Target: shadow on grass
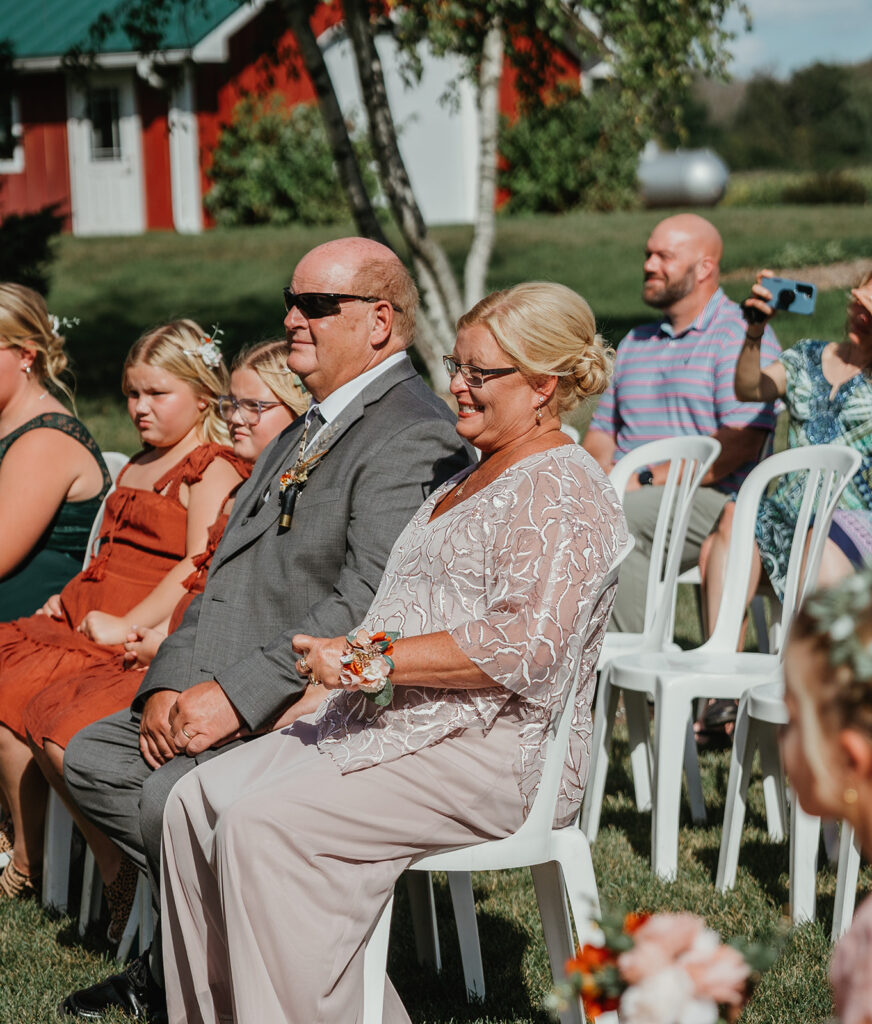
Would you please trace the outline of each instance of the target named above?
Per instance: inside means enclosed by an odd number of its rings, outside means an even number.
[[[484,1001],[467,1001],[455,922],[446,880],[437,874],[433,881],[442,965],[441,974],[429,966],[420,966],[417,961],[406,886],[401,884],[397,886],[389,952],[389,975],[413,1020],[426,1021],[430,1024],[446,1024],[497,1019],[529,1021],[533,1024],[553,1024],[552,1018],[531,1000],[527,985],[519,988],[518,979],[529,975],[528,962],[531,952],[544,954],[544,942],[542,951],[532,949],[537,940],[521,924],[502,913],[493,913],[482,906],[492,894],[478,884],[474,885],[480,946],[482,950],[486,992]]]

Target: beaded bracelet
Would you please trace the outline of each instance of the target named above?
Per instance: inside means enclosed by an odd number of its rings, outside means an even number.
[[[340,671],[340,682],[346,686],[354,685],[370,700],[379,706],[386,706],[392,701],[393,686],[388,676],[395,667],[390,655],[393,651],[393,641],[399,637],[399,633],[382,631],[371,634],[362,629],[353,634],[346,634],[348,646],[339,659],[343,667]]]

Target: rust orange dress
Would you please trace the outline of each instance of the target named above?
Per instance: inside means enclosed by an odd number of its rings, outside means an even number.
[[[215,457],[230,461],[243,477],[248,471],[228,446],[207,443],[191,451],[148,490],[125,486],[123,469],[116,488],[108,498],[100,533],[101,547],[89,566],[72,579],[61,592],[62,620],[39,614],[0,624],[0,722],[24,739],[24,709],[42,691],[51,687],[61,707],[67,707],[69,694],[77,680],[97,667],[114,661],[123,650],[121,645],[99,645],[75,630],[88,611],[98,609],[121,617],[146,597],[172,567],[185,557],[187,511],[179,499],[180,486],[195,484]],[[118,710],[117,699],[106,700],[96,691],[80,724],[68,731],[68,738],[82,726]]]
[[[29,737],[42,747],[47,739],[64,748],[75,733],[98,719],[122,710],[130,705],[139,687],[145,667],[126,668],[122,654],[114,654],[110,660],[95,665],[83,674],[72,679],[65,677],[43,689],[30,702],[24,710],[24,725]],[[196,595],[203,592],[208,569],[229,517],[223,511],[209,529],[206,549],[193,559],[194,569],[182,583],[187,592],[179,601],[171,616],[168,631],[172,632],[180,624],[188,606]],[[250,465],[244,463],[237,467],[245,475],[250,471]]]

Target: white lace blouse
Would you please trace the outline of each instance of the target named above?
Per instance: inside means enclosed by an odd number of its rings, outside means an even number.
[[[395,686],[392,704],[382,709],[355,691],[334,691],[317,718],[319,748],[331,755],[343,774],[411,753],[466,728],[487,731],[499,715],[511,715],[519,721],[519,750],[513,767],[527,811],[541,775],[543,742],[554,705],[562,701],[579,659],[582,663],[569,753],[556,818],[567,820],[579,806],[587,775],[591,730],[591,708],[598,654],[613,596],[593,608],[600,582],[627,538],[626,522],[616,494],[592,458],[579,445],[566,445],[522,459],[489,485],[430,522],[433,506],[462,473],[438,489],[421,507],[396,542],[363,627],[370,631],[391,630],[408,637],[447,630],[462,651],[495,682],[495,689],[468,690],[418,686]]]

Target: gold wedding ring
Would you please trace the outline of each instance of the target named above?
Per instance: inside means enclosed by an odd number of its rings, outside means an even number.
[[[181,732],[188,740],[192,739],[192,737],[190,733],[189,734],[186,728],[182,727]]]

